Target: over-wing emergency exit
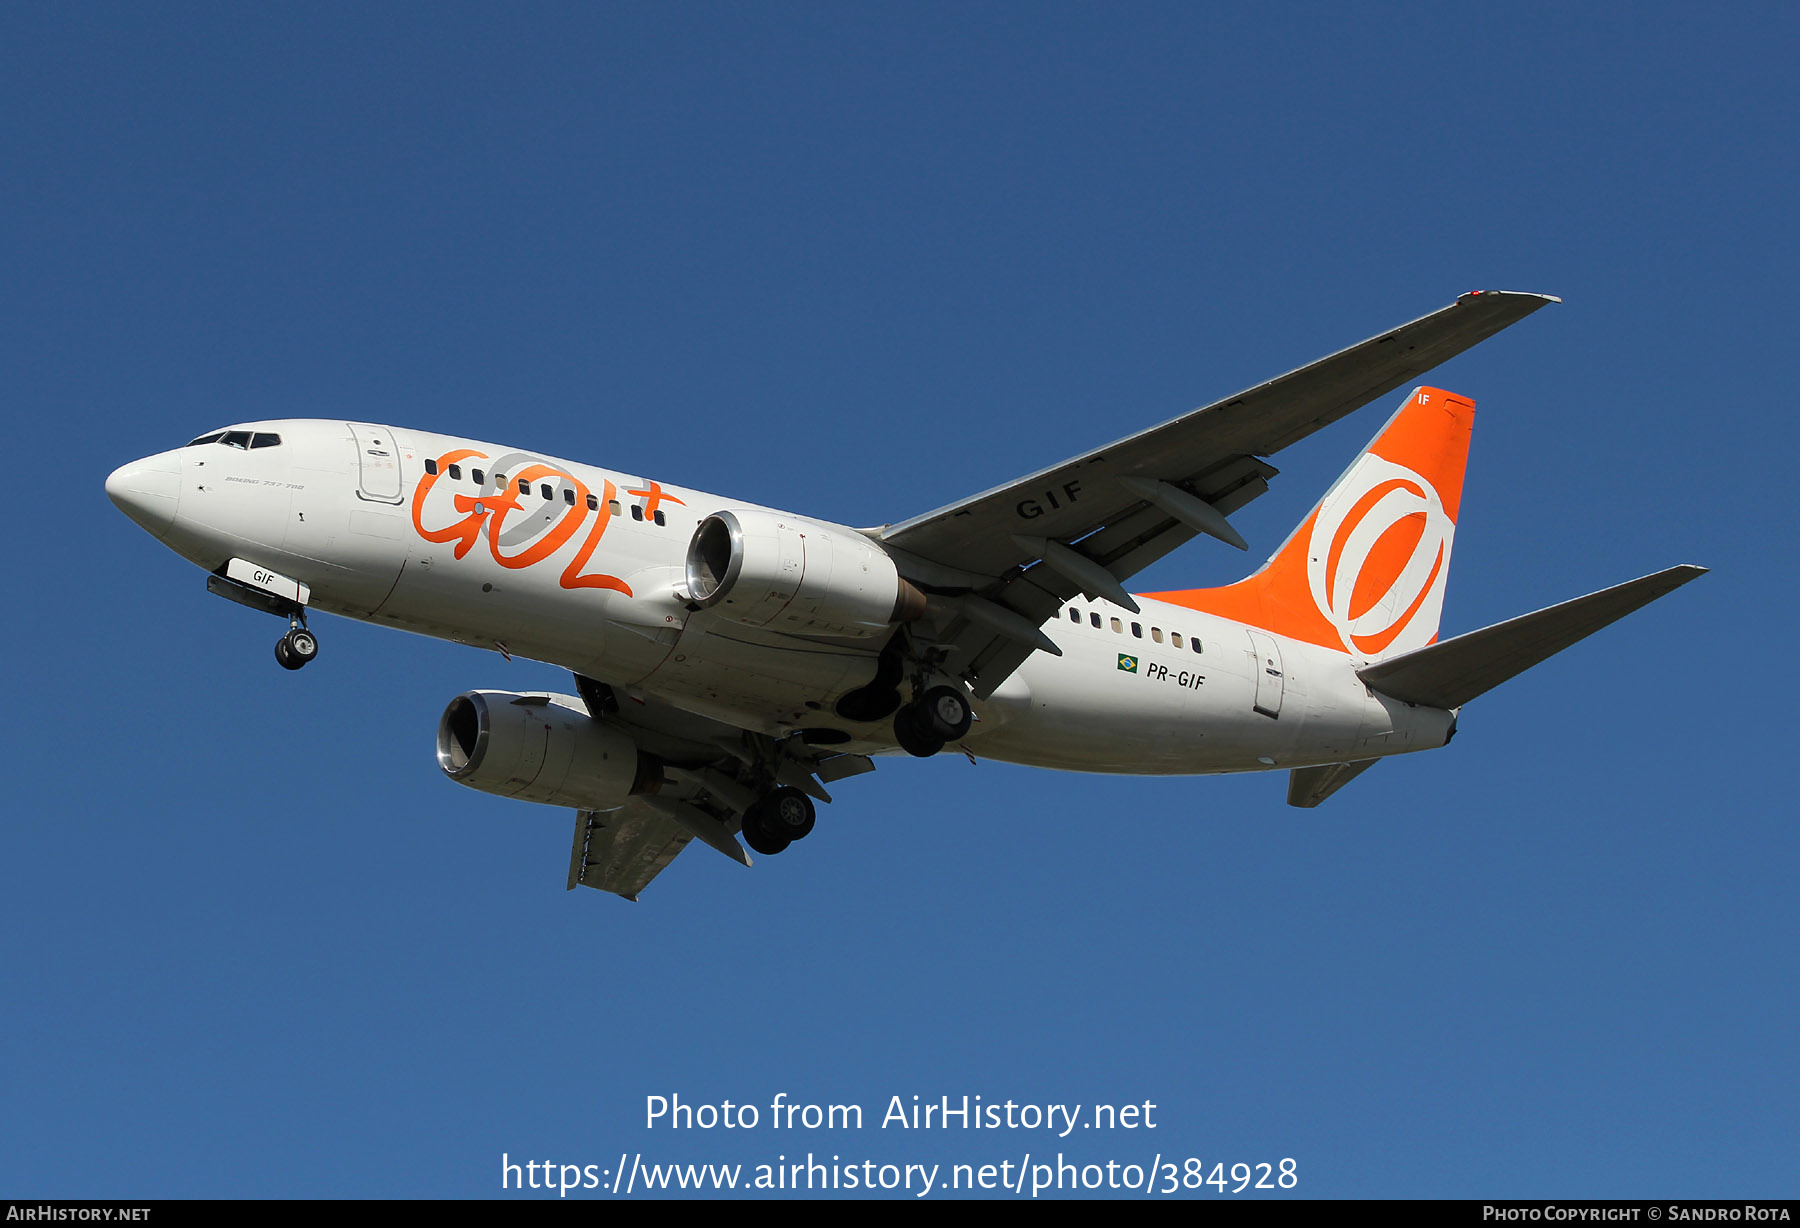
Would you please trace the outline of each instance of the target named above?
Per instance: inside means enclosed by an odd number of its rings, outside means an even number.
[[[831,787],[897,750],[925,758],[952,747],[986,759],[1125,775],[1288,771],[1290,804],[1314,807],[1381,758],[1446,745],[1464,703],[1705,571],[1683,565],[1445,641],[1438,634],[1474,411],[1470,398],[1420,385],[1282,545],[1254,575],[1222,588],[1133,595],[1124,582],[1195,536],[1246,550],[1230,519],[1277,475],[1265,458],[1391,391],[1556,299],[1508,292],[1473,292],[1443,309],[1221,401],[954,504],[879,528],[857,529],[502,445],[368,423],[294,419],[233,425],[114,471],[106,492],[141,527],[207,572],[210,591],[288,621],[274,652],[281,667],[299,670],[321,653],[307,615],[319,610],[562,666],[573,673],[573,694],[471,690],[451,700],[438,725],[437,760],[449,778],[475,789],[577,811],[567,882],[632,898],[695,839],[746,865],[808,836]]]

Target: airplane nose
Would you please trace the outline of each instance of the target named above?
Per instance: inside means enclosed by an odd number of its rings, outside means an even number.
[[[105,485],[108,496],[127,516],[158,538],[165,536],[173,523],[179,495],[181,470],[178,453],[170,451],[141,459],[120,467],[109,475]]]

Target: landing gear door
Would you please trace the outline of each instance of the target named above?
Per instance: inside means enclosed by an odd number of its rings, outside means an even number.
[[[403,500],[400,454],[391,431],[383,426],[366,424],[348,423],[354,438],[358,461],[359,482],[358,497],[366,501],[399,505]]]
[[[1248,630],[1255,660],[1256,680],[1254,711],[1273,718],[1279,718],[1284,690],[1283,670],[1279,647],[1272,636],[1257,630]]]

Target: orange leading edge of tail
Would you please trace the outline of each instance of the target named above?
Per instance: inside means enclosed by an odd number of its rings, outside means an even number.
[[[1294,639],[1342,651],[1360,660],[1377,660],[1432,644],[1436,639],[1473,422],[1474,402],[1440,388],[1418,387],[1264,567],[1249,578],[1227,587],[1146,594],[1151,598],[1224,617]]]

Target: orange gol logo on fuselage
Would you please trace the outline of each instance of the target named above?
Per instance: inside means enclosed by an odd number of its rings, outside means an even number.
[[[435,468],[418,481],[412,501],[412,525],[424,541],[454,544],[452,557],[462,560],[484,535],[493,560],[509,569],[526,569],[557,555],[576,535],[591,514],[594,520],[558,580],[564,589],[596,588],[632,596],[631,588],[615,575],[584,571],[609,524],[618,491],[613,481],[605,481],[597,499],[582,481],[564,469],[517,453],[499,460],[494,471],[471,470],[471,478],[480,473],[476,493],[454,493],[450,505],[464,517],[444,528],[427,528],[424,522],[427,504],[438,482],[467,461],[488,461],[489,455],[474,448],[454,449],[435,459]],[[657,501],[682,502],[663,492],[657,483],[646,483],[647,489],[633,492]],[[573,494],[524,502],[541,483],[552,497],[566,490]]]

